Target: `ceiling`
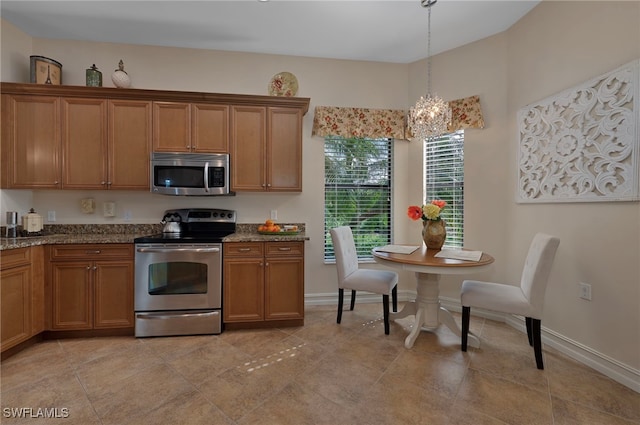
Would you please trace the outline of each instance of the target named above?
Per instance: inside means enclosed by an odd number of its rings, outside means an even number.
[[[410,63],[427,57],[427,31],[428,9],[422,7],[419,0],[385,0],[330,1],[293,0],[177,1],[15,1],[1,0],[0,5],[1,17],[35,38],[61,39],[189,48],[398,63]],[[540,1],[512,0],[487,1],[481,0],[439,0],[431,11],[431,54],[437,54],[504,31],[537,5]]]

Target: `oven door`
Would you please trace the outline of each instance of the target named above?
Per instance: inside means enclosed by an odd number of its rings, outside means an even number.
[[[135,312],[142,311],[221,309],[221,279],[222,255],[221,244],[136,244],[135,261]]]

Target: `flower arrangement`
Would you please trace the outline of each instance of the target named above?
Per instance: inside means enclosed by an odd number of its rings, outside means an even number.
[[[440,213],[446,207],[446,202],[442,200],[432,200],[427,204],[420,206],[409,206],[407,212],[408,217],[414,220],[422,219],[423,221],[428,220],[437,221],[441,220]]]

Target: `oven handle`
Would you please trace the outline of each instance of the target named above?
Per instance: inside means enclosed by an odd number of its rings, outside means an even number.
[[[213,253],[220,252],[220,248],[214,247],[210,248],[137,248],[137,252],[146,253],[168,253],[183,252],[206,253]]]
[[[219,315],[219,312],[215,311],[209,311],[211,312],[189,313],[145,313],[142,315],[136,315],[137,319],[160,320],[169,319],[179,317],[184,317],[182,318],[191,317],[205,317],[215,315]]]
[[[204,186],[205,192],[209,193],[209,183],[208,179],[209,175],[209,162],[205,162],[204,169]]]

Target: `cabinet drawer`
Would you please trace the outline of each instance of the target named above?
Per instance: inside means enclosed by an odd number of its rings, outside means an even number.
[[[264,252],[263,247],[263,243],[259,242],[229,242],[223,244],[223,253],[225,258],[234,257],[262,257]]]
[[[31,263],[30,248],[17,248],[19,249],[4,250],[0,252],[0,259],[1,269],[3,270],[7,269],[21,265],[27,265]]]
[[[91,260],[114,259],[133,259],[133,244],[71,244],[69,245],[54,245],[50,246],[50,260],[57,260],[74,259]]]
[[[304,243],[292,241],[293,242],[266,242],[266,257],[283,256],[302,256],[304,252]]]

